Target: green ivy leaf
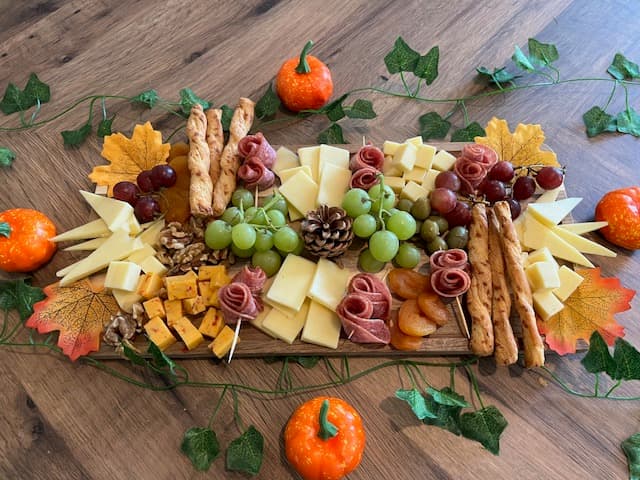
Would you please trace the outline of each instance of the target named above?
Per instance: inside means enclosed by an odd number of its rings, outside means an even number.
[[[138,352],[132,348],[125,342],[122,343],[124,356],[131,361],[135,365],[145,366],[148,362],[141,356],[140,356]]]
[[[262,434],[253,426],[249,426],[249,428],[239,437],[230,443],[226,453],[226,468],[231,471],[239,471],[248,473],[251,475],[258,475],[261,466],[263,457],[264,440]]]
[[[520,46],[515,46],[515,50],[512,59],[518,68],[522,70],[531,72],[535,70],[534,66],[529,58],[519,47]]]
[[[197,104],[200,104],[205,110],[211,107],[211,103],[199,97],[189,88],[184,88],[179,91],[180,97],[180,103],[182,114],[186,117],[188,117],[190,113],[192,107]]]
[[[6,88],[4,96],[0,104],[0,109],[3,113],[8,114],[26,110],[40,102],[41,104],[50,101],[50,90],[49,86],[40,80],[35,73],[31,73],[24,90],[22,92],[14,83],[9,83]]]
[[[30,106],[36,105],[39,101],[41,104],[46,103],[51,99],[50,86],[41,81],[35,73],[31,73],[24,90],[24,94]]]
[[[428,387],[426,390],[428,394],[432,397],[434,401],[438,403],[443,405],[463,407],[468,407],[470,406],[463,396],[452,390],[448,388],[438,390],[432,387]]]
[[[275,114],[280,106],[281,102],[275,91],[273,90],[271,82],[267,87],[266,91],[256,104],[255,109],[255,113],[257,118],[261,119],[275,115]]]
[[[176,376],[176,363],[163,352],[157,345],[150,341],[147,352],[152,355],[153,361],[154,366],[158,369],[162,369],[168,367],[172,375]]]
[[[224,131],[228,131],[229,129],[232,118],[233,117],[234,109],[225,104],[220,107],[222,111],[221,118],[221,124]]]
[[[482,127],[478,122],[472,122],[464,128],[458,130],[453,133],[451,137],[451,142],[473,142],[476,136],[484,136],[486,135],[485,131]]]
[[[2,236],[6,238],[9,238],[11,232],[11,228],[9,223],[7,222],[0,222],[0,236]]]
[[[516,79],[521,77],[513,74],[507,71],[505,67],[499,68],[494,68],[492,73],[487,67],[480,67],[476,68],[477,73],[482,77],[486,79],[490,83],[499,86],[499,87],[504,84],[511,83]]]
[[[372,101],[361,99],[359,99],[354,102],[354,104],[346,110],[347,117],[354,119],[371,119],[376,118],[377,115],[373,109]]]
[[[27,279],[22,279],[18,280],[14,280],[0,281],[0,310],[7,312],[11,310],[17,310],[22,321],[24,321],[33,314],[33,305],[46,297],[43,290],[37,287],[32,287]]]
[[[628,80],[638,78],[640,78],[640,67],[635,63],[628,59],[622,53],[616,53],[612,62],[606,71],[618,80]]]
[[[97,135],[100,137],[104,137],[112,134],[112,124],[115,118],[115,115],[109,119],[107,118],[103,119],[99,124],[97,130]]]
[[[348,94],[344,94],[344,95],[322,107],[319,111],[319,113],[324,113],[330,121],[335,122],[345,117],[345,112],[343,106],[343,102],[348,96]]]
[[[445,138],[451,127],[451,123],[442,118],[437,112],[433,111],[422,115],[419,117],[420,133],[425,140],[434,139],[440,139]]]
[[[426,55],[420,56],[413,71],[416,76],[425,80],[426,84],[429,85],[438,77],[439,48],[437,45],[432,47]]]
[[[298,356],[294,357],[291,357],[291,359],[306,369],[311,369],[317,365],[321,358],[320,356]]]
[[[90,123],[87,123],[75,130],[69,130],[60,132],[64,141],[64,145],[71,146],[77,146],[83,143],[91,132],[92,128]]]
[[[588,137],[593,137],[604,132],[615,132],[617,128],[616,119],[611,115],[607,113],[598,106],[595,106],[583,114],[583,119]]]
[[[616,119],[617,129],[619,132],[633,135],[634,136],[640,136],[640,116],[633,108],[629,107],[629,108],[619,113]]]
[[[3,98],[0,102],[0,110],[7,115],[17,112],[27,110],[29,107],[24,94],[15,84],[9,83],[6,88]]]
[[[0,167],[10,167],[15,159],[16,155],[14,151],[6,147],[0,147]]]
[[[640,352],[628,342],[621,338],[617,338],[615,344],[613,358],[616,366],[613,378],[617,380],[640,380]]]
[[[210,467],[212,463],[220,454],[220,446],[218,440],[214,431],[209,428],[203,427],[193,427],[186,431],[181,444],[181,450],[191,461],[194,467],[200,471],[207,471]]]
[[[343,131],[340,125],[336,123],[332,123],[328,128],[320,133],[317,140],[319,143],[330,144],[345,144],[346,142],[343,136]]]
[[[495,406],[489,406],[480,410],[462,414],[459,422],[462,435],[467,438],[477,441],[483,445],[488,450],[495,455],[499,455],[499,440],[502,433],[509,423]]]
[[[629,469],[629,480],[640,480],[640,433],[636,433],[621,443],[621,447],[627,458]]]
[[[150,109],[154,107],[158,102],[160,98],[156,90],[151,89],[146,91],[142,92],[135,96],[130,99],[130,102],[136,104],[140,104],[145,106]]]
[[[588,372],[596,374],[595,373],[605,372],[611,377],[615,376],[616,364],[610,353],[607,345],[600,333],[596,329],[591,336],[587,353],[581,361],[582,364]]]
[[[414,387],[413,389],[407,390],[400,389],[395,392],[395,396],[409,404],[413,412],[419,420],[423,420],[426,418],[436,419],[437,415],[427,409],[424,396],[416,389]]]
[[[436,402],[430,395],[425,397],[425,403],[427,410],[436,418],[427,417],[423,419],[423,423],[439,427],[444,429],[456,435],[460,435],[460,428],[458,424],[462,407],[446,405]],[[444,387],[440,392],[450,393],[454,393],[454,391],[448,387]]]
[[[529,38],[528,41],[529,57],[530,61],[541,66],[545,66],[550,64],[559,59],[559,55],[556,46],[553,44],[546,44],[538,41],[534,38]]]
[[[420,55],[420,54],[408,46],[402,37],[398,37],[395,42],[392,50],[383,58],[388,71],[392,74],[403,72],[413,72],[416,68]]]

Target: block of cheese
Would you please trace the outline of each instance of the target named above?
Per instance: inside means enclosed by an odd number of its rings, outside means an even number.
[[[153,273],[151,274],[146,274],[141,277],[141,282],[138,287],[138,292],[143,298],[148,299],[157,296],[164,287],[163,281],[163,277],[157,274]]]
[[[540,290],[533,293],[533,303],[535,311],[542,319],[546,321],[554,315],[561,311],[564,307],[563,303],[553,294],[551,290]]]
[[[406,172],[412,170],[414,167],[416,160],[417,147],[411,143],[404,143],[399,146],[394,155],[392,165],[400,168],[402,172]]]
[[[314,276],[316,267],[315,263],[302,257],[292,254],[288,254],[283,263],[265,297],[291,309],[299,311],[305,299]]]
[[[593,222],[567,223],[556,226],[561,229],[567,230],[579,235],[601,229],[607,226],[609,222],[603,221],[595,221]]]
[[[134,214],[129,215],[128,225],[128,229],[130,234],[133,235],[137,235],[141,233],[142,232],[142,228],[140,224]]]
[[[141,248],[134,251],[129,255],[127,256],[127,260],[138,264],[142,261],[148,257],[156,254],[156,250],[152,246],[148,244],[144,244]]]
[[[385,175],[384,178],[385,185],[389,186],[398,195],[405,186],[405,181],[403,177],[393,176],[389,176]]]
[[[554,226],[560,223],[580,202],[583,198],[571,197],[553,202],[545,203],[530,203],[527,207],[527,212],[543,224],[549,226]]]
[[[165,223],[164,219],[160,219],[153,222],[140,233],[138,237],[143,243],[155,247],[159,246],[159,241],[161,232],[165,227]]]
[[[329,163],[345,169],[349,169],[349,165],[350,155],[348,150],[330,145],[320,144],[318,170],[319,175],[318,180],[320,180],[324,166]]]
[[[339,340],[341,329],[341,321],[335,313],[315,301],[310,301],[309,308],[306,320],[301,336],[302,341],[334,349],[338,347]]]
[[[183,316],[182,300],[164,300],[163,304],[165,311],[166,320],[168,325],[170,326],[180,318]]]
[[[140,266],[132,262],[124,261],[113,261],[109,263],[105,279],[104,286],[109,289],[115,289],[127,291],[135,291],[138,285],[141,270]]]
[[[57,235],[50,240],[57,242],[79,240],[89,239],[99,237],[103,237],[111,235],[111,232],[102,217],[82,225]]]
[[[383,149],[382,149],[385,156],[394,156],[397,150],[402,144],[398,142],[388,141],[384,141],[383,145]]]
[[[292,151],[285,147],[281,146],[276,151],[276,158],[272,169],[279,177],[281,171],[287,169],[293,168],[300,165],[298,155]]]
[[[558,272],[559,268],[555,261],[539,261],[532,264],[525,269],[525,273],[533,291],[544,289],[552,289],[560,287],[560,280]]]
[[[263,310],[253,319],[249,319],[249,323],[259,330],[269,335],[262,326],[265,318],[273,308],[265,303]]]
[[[108,197],[98,195],[81,190],[80,192],[84,198],[98,215],[103,219],[110,231],[115,231],[119,229],[123,229],[129,231],[129,223],[130,217],[134,214],[132,206],[128,203]]]
[[[316,201],[318,193],[318,185],[307,175],[301,170],[281,185],[279,191],[294,208],[303,214],[316,208]]]
[[[160,297],[154,297],[154,298],[144,301],[142,305],[148,317],[151,318],[155,317],[166,318],[166,313],[163,301]]]
[[[422,186],[428,193],[436,188],[435,186],[436,178],[441,172],[435,169],[431,169],[426,172],[422,182]]]
[[[141,268],[144,273],[156,273],[160,275],[165,275],[168,271],[167,267],[163,264],[153,255],[147,257],[138,264]]]
[[[331,163],[325,163],[322,167],[316,202],[316,206],[324,205],[340,207],[345,193],[349,188],[351,177],[351,172],[348,168],[344,168]]]
[[[294,175],[300,171],[304,172],[312,179],[312,171],[310,166],[306,165],[301,165],[303,166],[299,166],[281,170],[279,176],[282,184],[283,183],[290,179]]]
[[[220,332],[225,325],[223,314],[215,308],[209,308],[205,314],[198,329],[202,334],[211,338],[215,338]]]
[[[431,168],[442,171],[447,171],[451,169],[456,160],[456,157],[450,153],[444,150],[440,150],[434,155],[432,164]]]
[[[263,302],[271,308],[277,309],[287,317],[292,317],[296,315],[298,311],[280,304],[268,298],[264,297]]]
[[[188,350],[192,350],[205,340],[202,334],[192,323],[187,317],[181,317],[180,319],[173,323],[172,327],[181,338]]]
[[[535,201],[535,203],[548,203],[556,201],[559,194],[563,187],[562,185],[554,189],[543,192]]]
[[[198,272],[198,281],[209,281],[211,287],[221,287],[231,283],[231,278],[228,274],[224,264],[219,265],[204,265],[199,267]]]
[[[168,300],[181,300],[187,298],[191,298],[197,295],[198,291],[197,284],[198,277],[192,270],[182,275],[171,276],[166,278],[165,281],[167,292]]]
[[[97,249],[100,246],[106,241],[108,237],[97,237],[65,248],[64,251],[89,251]]]
[[[113,289],[111,292],[121,310],[127,313],[132,313],[134,303],[140,303],[144,299],[142,296],[137,290],[130,292],[122,290]],[[141,280],[144,277],[140,277]]]
[[[266,333],[291,345],[300,333],[305,323],[307,318],[310,300],[306,299],[299,311],[293,316],[288,316],[281,311],[275,308],[271,309],[262,322],[262,327]]]
[[[428,170],[418,167],[414,167],[411,171],[404,172],[402,179],[403,178],[405,182],[413,181],[419,184],[422,184]]]
[[[427,190],[423,187],[415,182],[409,180],[406,184],[400,194],[400,198],[406,198],[414,202],[420,198],[428,195]]]
[[[526,261],[524,265],[526,267],[540,261],[555,262],[553,256],[547,247],[544,247],[528,253]]]
[[[298,149],[298,153],[299,161],[300,165],[306,165],[310,167],[312,172],[312,177],[314,181],[317,181],[319,174],[319,162],[320,146],[311,146],[309,147],[303,147]]]
[[[426,144],[417,145],[416,160],[414,167],[418,167],[427,170],[431,169],[433,160],[436,150],[436,148],[430,145]]]
[[[559,268],[560,286],[557,288],[553,289],[553,293],[557,296],[560,301],[565,302],[574,292],[580,285],[584,281],[584,277],[583,277],[567,266],[564,265]]]
[[[405,143],[410,143],[417,147],[421,145],[422,145],[422,137],[420,136],[414,136],[416,137],[412,137],[405,140]]]
[[[403,173],[402,168],[398,165],[393,164],[393,156],[385,156],[383,166],[383,170],[384,175],[393,176],[399,176],[401,177]]]
[[[177,341],[167,326],[162,319],[158,317],[155,317],[146,322],[143,327],[150,341],[154,343],[159,349],[163,351]]]
[[[197,315],[203,312],[207,309],[205,298],[197,294],[195,297],[187,299],[182,299],[182,305],[184,312],[190,315]]]
[[[221,359],[230,351],[233,341],[235,335],[233,330],[229,326],[225,325],[217,336],[209,346],[209,347],[217,358]],[[237,343],[240,343],[241,339],[237,338]]]
[[[555,227],[551,230],[579,251],[585,253],[610,257],[616,257],[617,253],[597,243],[568,230]]]
[[[336,263],[324,258],[319,258],[316,269],[308,294],[311,299],[335,312],[338,305],[346,293],[348,283],[354,272],[348,269],[340,268]]]

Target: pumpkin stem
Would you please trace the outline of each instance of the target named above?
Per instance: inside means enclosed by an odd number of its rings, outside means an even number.
[[[300,55],[299,63],[295,69],[297,73],[303,74],[310,73],[311,70],[306,58],[314,44],[312,40],[309,40],[304,47]]]
[[[338,428],[328,420],[329,400],[325,399],[322,403],[320,410],[319,417],[320,429],[317,435],[323,440],[327,440],[336,436],[338,432]]]
[[[9,238],[11,231],[11,227],[9,223],[7,222],[0,222],[0,236],[5,236],[3,237]]]

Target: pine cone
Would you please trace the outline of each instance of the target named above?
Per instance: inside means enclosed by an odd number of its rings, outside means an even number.
[[[317,210],[308,212],[301,224],[301,232],[307,249],[314,255],[328,258],[338,256],[344,253],[350,245],[353,239],[352,224],[352,220],[341,207],[329,207],[325,205],[321,205]]]

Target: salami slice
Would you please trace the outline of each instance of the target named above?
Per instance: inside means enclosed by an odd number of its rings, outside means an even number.
[[[336,312],[340,319],[344,330],[350,340],[357,343],[378,343],[387,344],[390,340],[390,331],[383,319],[372,317],[374,310],[374,306],[369,296],[358,293],[349,293],[343,299],[338,306]]]
[[[275,163],[276,153],[272,146],[269,143],[261,132],[259,132],[254,135],[247,135],[240,140],[238,144],[238,153],[244,158],[253,157],[257,157],[266,168],[271,169]]]
[[[233,282],[220,288],[219,293],[219,298],[220,308],[223,313],[227,323],[234,323],[239,320],[248,320],[255,319],[261,309],[261,305],[257,301],[247,284],[240,282]]]
[[[451,249],[447,250],[440,250],[433,253],[429,258],[430,265],[432,273],[439,269],[446,268],[458,268],[465,269],[468,261],[468,257],[466,251],[459,249]]]
[[[357,293],[366,296],[371,302],[373,306],[373,313],[370,317],[388,320],[391,308],[392,297],[387,285],[378,278],[368,273],[358,273],[350,281],[348,288],[348,293]]]
[[[259,267],[254,267],[246,265],[233,277],[232,282],[240,282],[246,284],[249,288],[252,294],[259,294],[261,291],[267,279],[266,273]]]
[[[243,181],[247,189],[252,190],[258,187],[259,190],[264,190],[273,186],[275,179],[275,174],[256,156],[249,156],[239,168],[236,176]]]
[[[476,163],[483,165],[485,170],[488,171],[498,160],[498,153],[490,147],[482,144],[473,143],[464,146],[460,156],[469,159]]]
[[[471,282],[469,274],[460,268],[443,268],[431,273],[431,284],[434,291],[440,296],[450,298],[456,297],[463,294],[469,289]]]
[[[359,149],[357,153],[350,158],[349,168],[354,172],[366,167],[371,167],[378,171],[382,171],[384,160],[384,153],[379,148],[372,145],[365,145]]]
[[[476,161],[472,158],[461,156],[456,161],[454,165],[454,170],[460,179],[461,183],[461,192],[465,194],[472,194],[482,182],[485,178],[487,174],[487,167],[482,163]]]
[[[350,184],[350,188],[362,188],[360,189],[368,190],[372,187],[380,182],[380,177],[379,179],[380,172],[374,168],[369,166],[365,166],[352,173]]]

